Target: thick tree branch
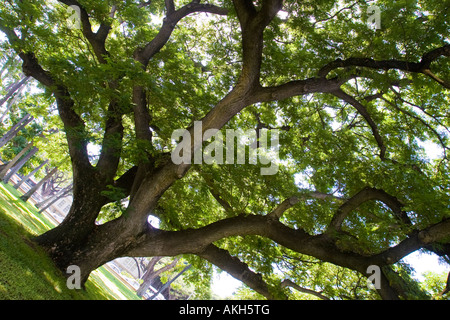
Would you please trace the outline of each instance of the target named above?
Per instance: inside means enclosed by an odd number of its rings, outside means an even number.
[[[112,181],[116,172],[120,157],[122,146],[121,142],[123,135],[122,115],[124,111],[120,111],[116,99],[112,98],[108,108],[107,115],[105,122],[105,132],[103,137],[102,148],[97,167],[99,171],[107,181]],[[90,43],[99,62],[103,64],[107,63],[106,58],[110,55],[106,48],[106,40],[111,29],[111,24],[102,22],[96,33],[92,32],[92,27],[89,15],[86,9],[76,0],[59,0],[59,2],[69,6],[75,6],[79,8],[81,24],[83,34]],[[112,89],[117,88],[117,79],[108,79],[105,83]],[[113,6],[110,13],[109,18],[115,17],[116,6]]]
[[[154,229],[148,231],[140,244],[130,250],[127,254],[131,256],[141,256],[166,255],[173,256],[184,253],[200,254],[207,246],[214,242],[223,238],[234,236],[258,235],[269,238],[278,243],[297,252],[314,256],[322,260],[363,272],[367,266],[368,258],[354,253],[341,251],[327,235],[312,236],[300,229],[294,230],[267,216],[250,215],[248,216],[240,216],[224,219],[201,228],[197,229],[190,229],[179,231],[165,231]]]
[[[37,59],[33,53],[29,53],[19,52],[19,55],[23,61],[22,69],[25,74],[34,78],[47,87],[52,91],[56,99],[59,114],[63,122],[68,142],[70,155],[75,168],[79,168],[81,170],[91,168],[87,152],[87,146],[88,140],[84,122],[81,118],[74,110],[74,103],[67,88],[63,85],[59,83],[54,79],[52,74],[41,67]]]
[[[20,40],[14,31],[3,25],[0,19],[0,30],[5,33],[9,41],[16,51],[19,56],[23,61],[22,68],[25,75],[32,77],[51,90],[56,100],[59,113],[64,125],[68,143],[69,151],[74,167],[75,173],[92,168],[89,161],[87,150],[87,134],[85,130],[85,123],[81,118],[74,110],[74,102],[68,90],[63,84],[59,83],[49,71],[43,69],[38,60],[33,52],[25,52],[20,49]]]
[[[267,215],[269,217],[273,219],[279,220],[285,211],[287,210],[299,202],[299,198],[294,196],[295,197],[291,197],[285,200],[272,211]]]
[[[229,10],[209,4],[201,4],[192,2],[175,11],[173,1],[166,1],[167,14],[164,20],[163,24],[158,34],[146,46],[137,49],[134,53],[134,58],[138,61],[145,67],[147,66],[150,59],[163,48],[169,39],[177,23],[185,17],[193,13],[199,12],[203,12],[221,15],[227,15]]]
[[[437,250],[433,250],[433,244],[438,244],[439,246],[449,244],[450,234],[450,219],[446,218],[441,221],[421,230],[414,231],[398,244],[383,251],[371,257],[372,264],[385,265],[396,263],[404,257],[413,252],[421,248],[426,248],[439,254],[443,254]]]
[[[412,225],[412,224],[406,213],[407,212],[402,211],[403,204],[396,198],[390,195],[383,190],[369,187],[366,187],[342,204],[337,211],[329,225],[327,233],[328,232],[340,230],[342,223],[347,216],[354,210],[364,203],[368,201],[375,200],[380,201],[387,205],[392,211],[396,219],[403,224]]]
[[[407,72],[420,73],[424,74],[436,81],[446,88],[450,88],[450,83],[447,82],[436,77],[429,68],[432,62],[436,61],[439,57],[443,56],[450,57],[450,45],[445,45],[424,54],[420,62],[411,62],[393,59],[389,60],[376,60],[369,58],[349,58],[345,60],[338,59],[329,63],[320,69],[318,73],[319,77],[324,78],[332,71],[339,68],[360,67],[364,67],[383,70],[395,69]]]
[[[167,13],[167,15],[170,15],[174,13],[175,11],[175,5],[173,0],[165,0],[165,5]]]
[[[124,132],[124,128],[122,122],[122,115],[118,108],[117,102],[112,101],[109,105],[107,115],[105,122],[105,130],[102,143],[102,147],[98,163],[97,164],[97,168],[107,181],[111,181],[114,178],[119,164],[122,147],[122,141]]]
[[[254,272],[243,262],[237,258],[230,255],[228,251],[217,247],[211,244],[207,246],[204,250],[197,255],[207,260],[221,269],[225,271],[238,280],[242,281],[244,283],[249,287],[262,295],[268,299],[274,299],[276,298],[269,290],[268,286],[265,282],[260,274]]]
[[[263,31],[281,8],[282,4],[282,0],[270,0],[264,1],[261,10],[257,11],[252,2],[248,0],[234,0],[234,4],[241,27],[243,52],[242,50],[243,62],[242,71],[238,84],[248,91],[253,90],[260,86],[260,76],[262,59],[263,45]]]
[[[162,49],[169,39],[177,23],[183,18],[195,12],[207,12],[222,15],[228,14],[228,10],[209,4],[201,4],[192,2],[184,6],[178,10],[175,10],[175,6],[173,0],[169,0],[165,2],[167,12],[162,26],[159,32],[152,41],[149,42],[145,47],[136,49],[134,53],[134,59],[141,63],[145,69],[148,63],[153,56]],[[133,108],[136,133],[136,139],[151,142],[153,134],[150,129],[151,116],[148,110],[146,92],[145,88],[141,86],[135,86],[133,89]],[[141,177],[144,173],[139,174]]]
[[[307,78],[309,79],[291,81],[278,86],[266,87],[262,87],[257,89],[252,96],[252,103],[276,101],[287,99],[295,96],[299,96],[314,93],[320,93],[332,92],[338,90],[342,84],[346,82],[349,79],[341,79],[335,78],[331,79],[313,78]]]
[[[100,63],[106,63],[106,58],[109,54],[105,47],[105,43],[109,33],[111,29],[111,25],[107,23],[102,22],[99,28],[95,34],[92,30],[92,26],[90,20],[89,15],[85,8],[76,0],[57,0],[60,2],[68,6],[75,6],[79,8],[80,12],[80,16],[82,31],[84,35],[91,45],[97,58]],[[113,15],[113,11],[112,9],[111,15]]]
[[[257,11],[253,3],[253,1],[249,0],[237,0],[233,1],[236,12],[241,25],[245,26],[251,18],[255,17],[257,15]]]
[[[150,129],[150,125],[151,117],[148,108],[147,102],[146,91],[144,87],[140,86],[135,86],[133,89],[133,111],[135,127],[136,137],[138,140],[142,140],[150,142],[152,141],[152,137],[153,135]]]

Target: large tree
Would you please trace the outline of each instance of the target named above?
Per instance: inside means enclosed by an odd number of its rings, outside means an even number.
[[[92,270],[117,257],[192,255],[223,269],[266,298],[285,298],[294,293],[287,286],[314,291],[318,296],[361,298],[374,297],[373,292],[359,284],[372,264],[381,269],[379,295],[383,299],[423,297],[399,260],[422,248],[449,257],[450,247],[448,136],[449,132],[449,78],[448,9],[443,1],[378,1],[371,7],[363,1],[251,1],[247,0],[185,1],[10,0],[0,3],[0,30],[7,36],[7,44],[22,60],[23,73],[39,81],[50,103],[54,100],[66,136],[73,174],[73,204],[63,223],[35,239],[63,272],[70,265],[79,265],[84,283]],[[209,129],[279,129],[279,165],[277,174],[261,175],[260,164],[176,164],[170,157],[175,146],[171,134],[177,129],[187,129],[194,142],[195,121],[200,121],[202,133]],[[440,149],[439,159],[427,159],[423,146],[425,142]],[[344,275],[348,294],[336,293],[340,284],[323,284]],[[320,286],[310,278],[313,273],[327,275]],[[148,223],[149,215],[157,216],[161,222],[157,229]],[[110,216],[105,213],[115,202],[121,210]],[[193,143],[187,153],[199,150],[201,144]],[[96,157],[89,156],[96,146],[99,151]]]

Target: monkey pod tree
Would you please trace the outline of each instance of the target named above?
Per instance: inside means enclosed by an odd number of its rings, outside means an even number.
[[[268,299],[298,297],[291,287],[328,298],[416,298],[425,296],[400,259],[417,250],[429,250],[448,260],[450,249],[448,134],[449,130],[448,97],[450,49],[444,4],[439,1],[378,1],[374,16],[365,3],[346,1],[303,2],[274,0],[260,1],[139,1],[43,0],[3,2],[0,6],[0,28],[7,37],[7,44],[22,58],[24,74],[38,80],[50,104],[55,101],[66,139],[73,170],[73,205],[62,224],[36,238],[63,272],[70,265],[79,265],[84,283],[92,270],[117,257],[189,255],[197,268],[208,271],[209,262],[232,275]],[[273,175],[261,175],[262,164],[174,164],[170,155],[175,146],[171,138],[173,130],[186,128],[194,136],[194,121],[201,121],[202,133],[209,129],[279,129],[279,171]],[[381,268],[379,287],[375,292],[365,285],[369,265]],[[440,151],[438,159],[428,159],[423,148],[425,141]],[[147,222],[150,214],[161,220],[158,229]],[[99,150],[97,157],[88,156],[94,146]],[[200,147],[193,143],[191,153]],[[49,117],[49,112],[34,116]]]

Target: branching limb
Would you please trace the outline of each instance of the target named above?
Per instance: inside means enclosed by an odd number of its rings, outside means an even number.
[[[111,101],[108,108],[107,116],[105,122],[105,131],[103,136],[102,147],[97,167],[100,173],[104,176],[106,180],[111,181],[115,176],[119,164],[122,147],[122,141],[124,132],[124,128],[122,122],[122,112],[118,110],[118,105],[115,101]]]
[[[260,75],[262,59],[263,43],[263,31],[281,8],[282,4],[282,0],[268,0],[263,2],[261,9],[258,12],[252,1],[246,0],[236,0],[233,1],[241,27],[242,35],[242,42],[243,52],[242,50],[243,63],[241,76],[239,80],[239,84],[244,90],[249,91],[256,89],[260,86]]]
[[[97,58],[100,63],[106,63],[105,59],[109,54],[105,47],[105,43],[109,33],[111,29],[111,25],[107,23],[103,22],[95,34],[92,30],[92,27],[88,13],[84,7],[76,0],[57,0],[60,2],[68,6],[75,6],[79,8],[80,12],[80,19],[82,31],[84,35],[91,45]],[[114,5],[111,11],[110,16],[114,16],[115,11],[115,7]]]
[[[350,79],[341,79],[335,78],[331,79],[309,78],[304,80],[294,80],[278,86],[264,87],[259,88],[252,96],[252,103],[276,101],[287,99],[296,96],[322,92],[322,93],[335,91],[339,89],[341,85]]]
[[[299,198],[294,196],[295,197],[291,197],[285,200],[272,211],[266,216],[270,217],[272,219],[274,219],[279,220],[284,212],[299,202]]]
[[[434,75],[429,68],[432,62],[436,61],[439,57],[443,56],[450,57],[450,45],[445,45],[424,54],[420,62],[411,62],[393,59],[389,60],[376,60],[369,58],[349,58],[345,60],[338,59],[327,64],[319,70],[318,75],[320,78],[324,78],[332,71],[339,68],[361,67],[365,67],[374,69],[385,70],[395,69],[405,71],[405,72],[420,73],[425,74],[446,88],[450,88],[450,84]]]
[[[342,204],[337,211],[333,217],[329,225],[327,232],[340,230],[342,223],[347,216],[355,209],[367,201],[376,200],[380,201],[387,205],[392,211],[396,219],[403,224],[412,225],[412,224],[406,213],[402,210],[403,204],[396,198],[390,195],[383,190],[369,187],[366,187]]]
[[[301,254],[310,255],[322,260],[366,274],[367,267],[371,265],[386,266],[394,263],[410,253],[426,246],[444,241],[450,236],[450,219],[445,219],[438,223],[420,231],[416,231],[397,245],[382,252],[371,256],[349,251],[343,251],[336,245],[334,236],[327,232],[320,235],[311,235],[300,229],[295,230],[283,224],[269,215],[250,215],[246,216],[238,216],[221,220],[200,228],[177,231],[165,231],[152,228],[148,230],[135,247],[129,249],[126,254],[130,256],[152,256],[157,255],[174,256],[188,253],[203,256],[209,252],[215,255],[222,256],[224,252],[216,253],[217,249],[209,247],[213,243],[221,239],[233,236],[238,236],[256,235],[268,238],[283,246]],[[348,212],[362,203],[371,199],[382,201],[398,214],[398,219],[406,219],[401,212],[401,203],[393,197],[380,190],[367,188],[347,201],[333,220],[332,225],[337,227]],[[387,280],[383,288],[379,291],[382,297],[391,299],[395,298]],[[278,206],[272,216],[276,216],[291,205],[286,201]],[[107,228],[109,223],[102,226]],[[112,220],[111,224],[118,223]]]
[[[33,53],[18,52],[23,62],[22,68],[25,74],[34,78],[44,85],[51,89],[56,99],[58,110],[61,118],[64,124],[64,128],[67,136],[69,150],[74,168],[77,168],[81,170],[91,168],[87,151],[87,134],[85,130],[85,123],[81,118],[74,110],[74,102],[67,88],[63,85],[55,80],[52,74],[42,68],[37,59]]]
[[[185,17],[193,13],[200,12],[205,12],[215,14],[224,15],[228,15],[228,10],[220,7],[208,4],[190,3],[175,11],[174,1],[170,0],[166,1],[165,0],[167,13],[162,26],[156,37],[143,47],[137,49],[134,53],[134,58],[138,61],[145,67],[147,66],[149,61],[155,54],[159,52],[169,39],[177,23]]]
[[[170,15],[174,13],[175,11],[175,5],[173,0],[165,0],[165,5],[167,13],[167,15]]]
[[[398,244],[385,250],[382,252],[371,257],[372,264],[381,265],[393,264],[409,254],[421,248],[426,248],[433,251],[432,244],[436,243],[440,245],[447,244],[448,247],[448,241],[450,234],[450,219],[446,218],[439,222],[421,230],[414,231]],[[437,251],[438,254],[442,252]]]
[[[344,92],[342,89],[332,92],[332,94],[348,103],[354,107],[364,118],[371,128],[374,137],[380,149],[380,155],[379,155],[382,160],[385,160],[386,147],[380,134],[378,127],[365,107],[358,101],[353,97]]]

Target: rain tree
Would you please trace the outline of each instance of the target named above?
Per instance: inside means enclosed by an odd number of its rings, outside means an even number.
[[[403,299],[427,297],[401,259],[417,250],[428,250],[446,259],[450,253],[449,184],[449,76],[448,9],[443,1],[312,1],[250,0],[176,1],[11,0],[0,3],[0,29],[6,37],[4,45],[21,58],[23,73],[38,81],[49,110],[37,108],[34,116],[53,117],[56,108],[65,137],[73,175],[73,204],[65,220],[57,227],[35,238],[62,271],[77,264],[84,284],[92,270],[117,257],[187,256],[200,274],[211,272],[211,264],[229,273],[263,298],[298,298],[305,294],[326,298],[364,298]],[[174,130],[186,129],[184,137],[193,142],[182,152],[194,154],[201,146],[194,124],[200,121],[204,145],[220,139],[203,134],[220,129],[224,137],[228,129],[255,130],[257,139],[265,128],[271,138],[277,132],[278,171],[273,174],[260,174],[264,163],[173,162],[171,155],[179,141],[173,138]],[[367,269],[376,265],[380,271],[377,287],[366,286]],[[147,222],[150,214],[160,220],[158,227]],[[438,150],[431,159],[424,148]],[[106,214],[113,203],[116,209],[113,214]],[[258,139],[252,148],[260,149]]]

